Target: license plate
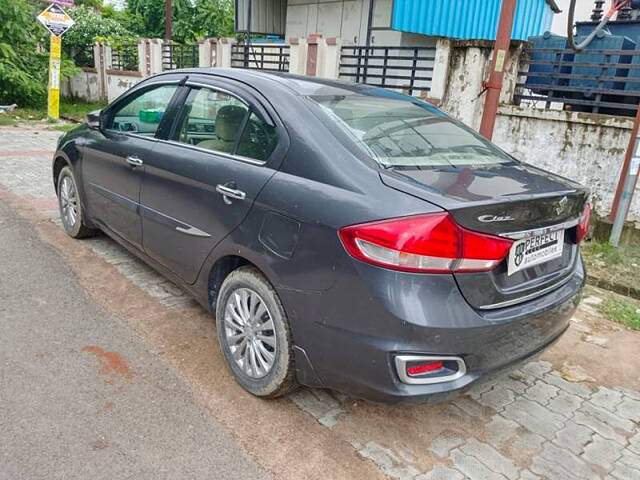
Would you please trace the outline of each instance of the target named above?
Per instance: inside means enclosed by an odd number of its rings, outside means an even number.
[[[565,230],[557,230],[517,241],[512,246],[509,253],[508,264],[508,276],[535,265],[541,264],[561,256],[563,251]]]

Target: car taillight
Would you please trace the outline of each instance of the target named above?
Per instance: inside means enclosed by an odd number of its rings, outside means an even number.
[[[493,269],[505,258],[513,242],[513,240],[468,230],[458,225],[449,213],[438,213],[399,218],[345,227],[339,230],[339,236],[347,252],[353,257],[366,263],[402,271],[424,273],[480,272]]]
[[[585,237],[588,232],[590,222],[591,214],[591,206],[588,201],[585,206],[577,228],[576,237],[577,243],[580,243]]]

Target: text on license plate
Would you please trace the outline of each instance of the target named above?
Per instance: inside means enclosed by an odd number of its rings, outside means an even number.
[[[520,240],[514,243],[510,249],[508,261],[508,276],[522,270],[548,261],[561,256],[563,251],[565,230],[557,230],[559,231],[550,232]]]

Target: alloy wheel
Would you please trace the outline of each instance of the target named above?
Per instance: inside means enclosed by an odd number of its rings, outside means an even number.
[[[70,177],[66,176],[61,180],[60,193],[60,203],[62,220],[68,228],[73,228],[78,220],[78,214],[77,195],[74,183]]]
[[[253,290],[246,288],[238,288],[229,295],[224,312],[224,325],[225,339],[234,361],[246,375],[252,378],[263,378],[271,371],[276,360],[277,346],[277,341],[272,317],[263,299]]]

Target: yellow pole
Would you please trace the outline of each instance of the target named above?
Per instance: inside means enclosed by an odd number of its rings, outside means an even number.
[[[60,87],[61,48],[61,36],[51,35],[50,40],[50,53],[49,72],[48,95],[48,117],[54,119],[60,119],[59,109]]]

